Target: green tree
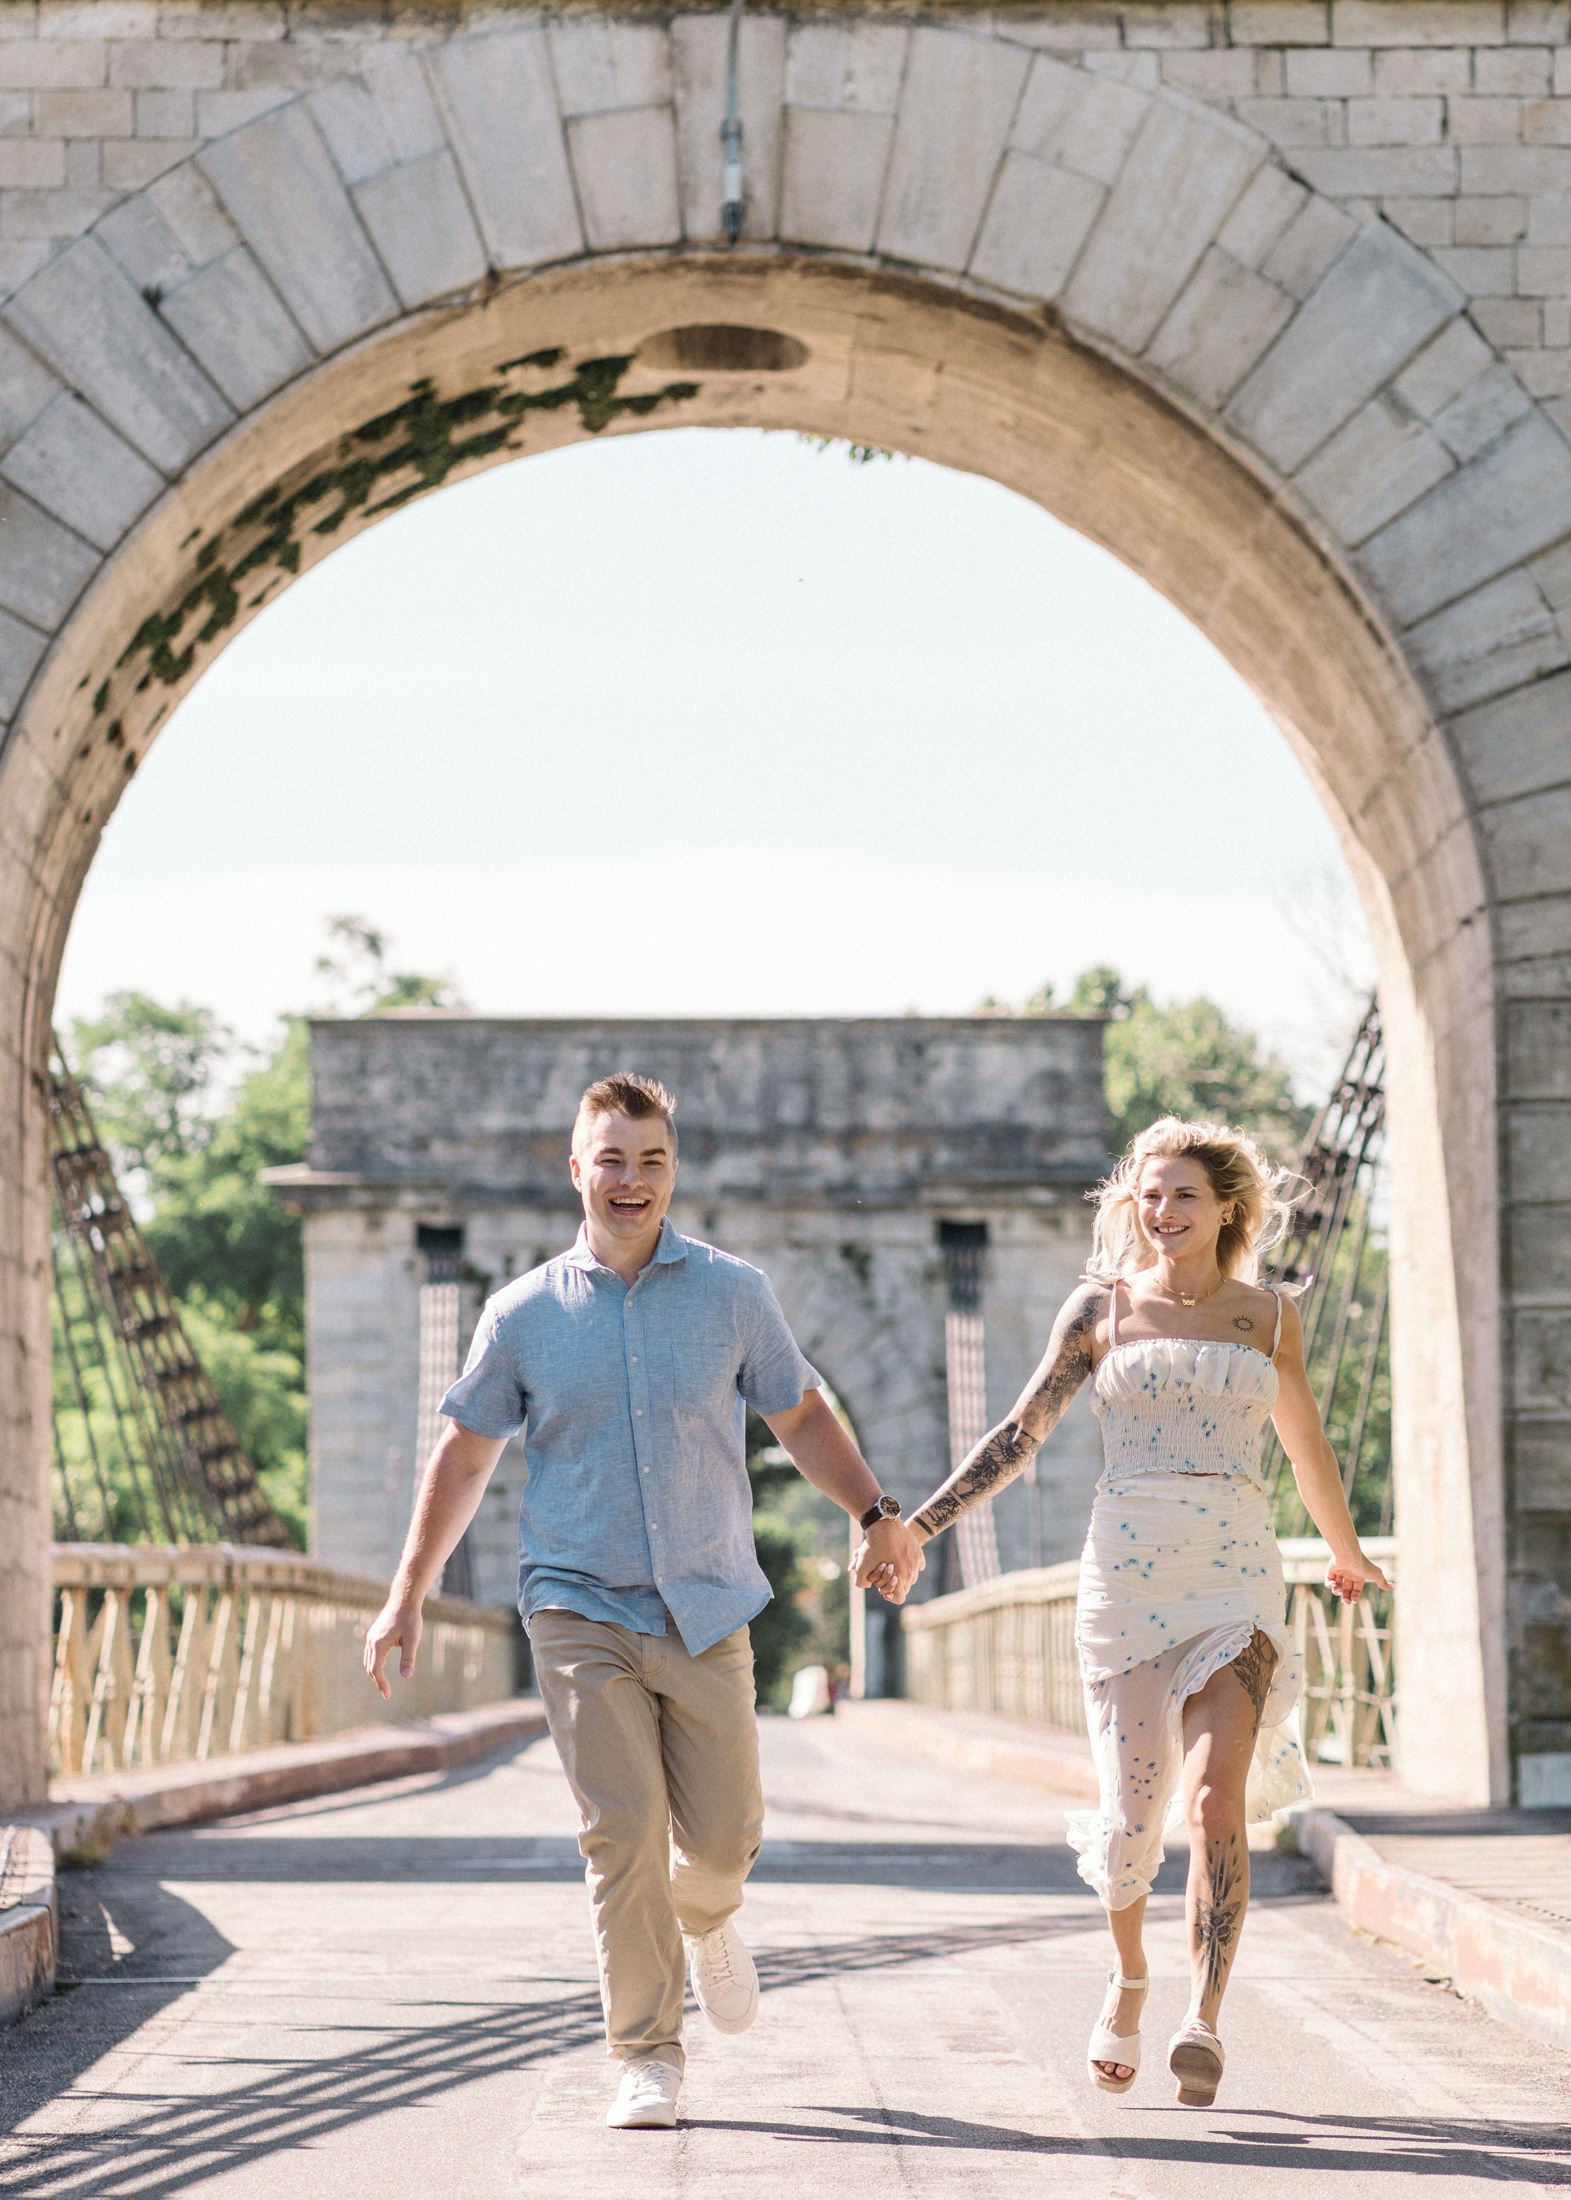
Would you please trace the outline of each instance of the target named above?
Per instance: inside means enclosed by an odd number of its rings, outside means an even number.
[[[275,1506],[305,1546],[308,1488],[305,1306],[301,1224],[259,1180],[262,1170],[304,1159],[311,1125],[309,1023],[302,1014],[285,1017],[271,1049],[245,1049],[212,1011],[186,1002],[170,1007],[135,991],[108,995],[98,1016],[73,1022],[67,1051],[191,1339]],[[327,920],[333,948],[316,966],[334,989],[333,1011],[360,1015],[462,1004],[452,979],[392,970],[387,936],[361,917],[344,915]],[[117,1532],[127,1532],[130,1498],[109,1400],[90,1400],[101,1463],[111,1486]],[[85,1489],[93,1468],[80,1415],[67,1414],[72,1481]],[[57,1334],[56,1396],[67,1408],[76,1394]]]
[[[1223,1121],[1253,1133],[1280,1159],[1291,1159],[1314,1114],[1294,1098],[1290,1069],[1274,1055],[1263,1052],[1257,1034],[1233,1021],[1207,996],[1158,1005],[1143,986],[1129,987],[1115,967],[1102,965],[1083,971],[1062,1001],[1047,983],[1023,1005],[1023,1014],[1102,1014],[1109,1018],[1104,1041],[1104,1084],[1111,1151],[1121,1152],[1138,1132],[1165,1115]]]
[[[1389,1253],[1387,1233],[1379,1213],[1371,1214],[1361,1191],[1350,1202],[1348,1224],[1337,1240],[1329,1262],[1299,1303],[1306,1330],[1306,1367],[1311,1389],[1321,1403],[1327,1435],[1346,1476],[1357,1439],[1356,1471],[1348,1499],[1360,1535],[1389,1533],[1391,1431],[1390,1334],[1384,1311]],[[1268,1439],[1266,1465],[1276,1477],[1276,1527],[1279,1534],[1293,1536],[1314,1533],[1277,1443]],[[1332,1382],[1333,1355],[1338,1365]]]
[[[815,1626],[800,1602],[807,1585],[805,1542],[799,1530],[779,1511],[779,1503],[800,1479],[794,1465],[783,1455],[765,1421],[750,1410],[747,1416],[746,1461],[752,1489],[754,1541],[759,1563],[770,1584],[772,1600],[750,1624],[757,1700],[765,1708],[782,1709],[795,1654],[813,1635]]]
[[[847,1517],[838,1505],[803,1478],[761,1418],[749,1410],[747,1417],[747,1464],[753,1491],[755,1546],[775,1596],[751,1625],[759,1703],[767,1709],[784,1709],[795,1673],[803,1665],[821,1663],[845,1680],[850,1660],[850,1583],[846,1564],[849,1539]],[[826,1386],[829,1403],[850,1429],[841,1407]]]
[[[203,1302],[187,1298],[180,1310],[188,1338],[220,1397],[241,1442],[253,1462],[270,1503],[287,1524],[299,1548],[307,1547],[309,1515],[308,1408],[303,1355],[267,1344],[215,1317]]]
[[[163,1160],[148,1172],[147,1187],[154,1211],[144,1228],[174,1296],[200,1304],[211,1320],[255,1339],[261,1349],[279,1349],[304,1357],[304,1283],[300,1217],[287,1213],[259,1179],[261,1170],[302,1160],[307,1150],[310,1116],[309,1029],[303,1018],[289,1018],[274,1049],[236,1083],[228,1104],[206,1127],[205,1137],[189,1151]]]
[[[98,1017],[73,1021],[70,1050],[76,1073],[87,1090],[99,1132],[114,1154],[120,1173],[146,1172],[164,1160],[192,1152],[208,1134],[214,1081],[235,1050],[234,1036],[211,1010],[185,1002],[170,1007],[134,990],[107,995]]]
[[[317,957],[316,972],[329,980],[339,997],[334,1013],[370,1016],[419,1007],[461,1009],[466,1005],[453,977],[394,971],[388,965],[389,936],[358,915],[342,914],[325,919],[325,927],[337,950]]]

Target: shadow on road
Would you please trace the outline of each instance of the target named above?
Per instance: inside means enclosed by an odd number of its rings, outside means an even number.
[[[749,2132],[794,2143],[909,2146],[958,2153],[1001,2153],[1153,2164],[1299,2170],[1311,2173],[1471,2176],[1571,2188],[1565,2133],[1555,2126],[1481,2125],[1432,2119],[1296,2118],[1326,2135],[1323,2143],[1297,2136],[1263,2136],[1255,2131],[1206,2129],[1192,2138],[1115,2133],[1092,2138],[1062,2137],[908,2111],[826,2105],[808,2112],[836,2121],[814,2124],[777,2119],[745,2122],[681,2118],[687,2128]]]
[[[409,1882],[438,1884],[445,1878],[471,1879],[489,1873],[547,1883],[581,1883],[584,1868],[574,1836],[318,1834],[275,1827],[265,1831],[152,1833],[117,1850],[112,1868],[118,1877],[196,1885],[207,1882],[312,1884]],[[751,1878],[760,1883],[862,1883],[931,1891],[962,1889],[1006,1893],[1084,1892],[1071,1854],[1061,1846],[974,1842],[804,1842],[767,1840]]]
[[[307,1819],[297,1833],[276,1822],[266,1830],[174,1831],[150,1834],[117,1850],[112,1868],[117,1876],[195,1885],[208,1882],[268,1884],[438,1883],[447,1878],[471,1880],[486,1874],[548,1884],[580,1883],[584,1872],[577,1841],[571,1836],[325,1834],[312,1832]],[[751,1879],[759,1884],[865,1884],[919,1891],[1084,1896],[1074,1856],[1062,1843],[801,1841],[766,1839]],[[1312,1865],[1298,1857],[1260,1856],[1253,1860],[1256,1902],[1311,1892],[1321,1885]],[[1182,1891],[1188,1862],[1182,1855],[1166,1860],[1154,1884],[1158,1894]]]
[[[553,1993],[525,2001],[491,2001],[477,1986],[460,2005],[402,1980],[396,2006],[378,2002],[365,2017],[341,2014],[356,1998],[353,1983],[319,1987],[296,2002],[292,2023],[304,2036],[299,2056],[282,2059],[225,2051],[222,2089],[192,2097],[186,2076],[200,2080],[194,2034],[157,2040],[157,2054],[172,2064],[179,2096],[95,2095],[83,2080],[96,2060],[166,2014],[188,1991],[151,1978],[143,1985],[123,1966],[99,1974],[13,2030],[0,2048],[11,2162],[0,2176],[0,2190],[40,2200],[170,2200],[208,2178],[320,2141],[366,2120],[600,2041],[602,2020],[598,1992]],[[796,1950],[759,1952],[760,1982],[766,1995],[831,1975],[900,1967],[1081,1928],[1067,1917],[861,1937]],[[181,1913],[161,1937],[157,1960],[182,1964],[194,1985],[215,1972],[232,1950],[189,1907],[161,1888],[149,1891]],[[83,2128],[30,2140],[17,2128],[46,2101],[74,2087]],[[226,2034],[253,1992],[267,1990],[267,1974],[253,1971],[213,1981],[235,2005]],[[417,2010],[432,2011],[429,2022],[404,2021]]]
[[[216,1973],[237,1950],[198,1909],[163,1888],[128,1891],[105,1870],[64,1873],[59,1882],[62,1977],[67,1981],[50,2000],[0,2036],[0,2133],[10,2134],[51,2101],[73,2090],[93,2066],[185,1999],[193,1987]],[[0,2191],[17,2191],[29,2199],[56,2190],[58,2141],[50,2140],[29,2161],[24,2147],[21,2174],[9,2166],[0,2176]],[[111,2190],[92,2182],[72,2184],[68,2179],[61,2192]],[[134,1940],[137,1963],[124,1961],[116,1949]],[[146,1983],[125,1983],[138,1965],[150,1974]]]
[[[294,2021],[318,2043],[338,2035],[344,2044],[335,2052],[311,2052],[286,2060],[226,2052],[223,2065],[229,2081],[214,2094],[166,2099],[125,2096],[103,2102],[103,2127],[41,2137],[33,2149],[21,2134],[11,2139],[18,2166],[0,2184],[33,2200],[111,2200],[123,2194],[161,2200],[270,2156],[305,2147],[372,2117],[411,2107],[461,2086],[591,2042],[601,2034],[599,1993],[581,1992],[544,2001],[446,2015],[426,2025],[409,2025],[387,2010],[368,2021],[314,2021],[302,2005]],[[140,2002],[136,1989],[121,1988],[115,1998]],[[156,2012],[144,2005],[138,2013],[143,2023]],[[177,2070],[183,2061],[177,2045],[171,2053]]]

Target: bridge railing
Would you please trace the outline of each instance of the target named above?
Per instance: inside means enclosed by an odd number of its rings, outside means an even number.
[[[212,1757],[499,1701],[516,1693],[520,1629],[512,1613],[445,1598],[427,1599],[417,1673],[384,1704],[360,1665],[365,1635],[386,1594],[383,1583],[334,1571],[292,1554],[231,1545],[206,1547],[57,1544],[54,1548],[54,1658],[49,1723],[51,1773],[89,1773]]]
[[[903,1609],[907,1697],[936,1708],[1008,1716],[1083,1733],[1084,1710],[1072,1629],[1079,1565],[1071,1563],[1004,1574],[987,1583]],[[1329,1549],[1317,1538],[1299,1538],[1281,1542],[1289,1595],[1288,1622],[1304,1660],[1303,1728],[1306,1752],[1312,1761],[1387,1768],[1393,1760],[1396,1709],[1390,1592],[1369,1592],[1355,1605],[1338,1604],[1323,1587]],[[1367,1539],[1365,1550],[1394,1580],[1396,1540]]]

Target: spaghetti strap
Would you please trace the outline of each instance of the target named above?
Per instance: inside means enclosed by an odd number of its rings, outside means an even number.
[[[1273,1363],[1280,1340],[1282,1322],[1283,1300],[1281,1287],[1273,1286],[1273,1295],[1276,1300],[1276,1319],[1271,1350],[1271,1356]]]
[[[1117,1344],[1116,1330],[1117,1326],[1117,1293],[1120,1279],[1115,1278],[1111,1284],[1109,1311],[1109,1351],[1115,1349]]]

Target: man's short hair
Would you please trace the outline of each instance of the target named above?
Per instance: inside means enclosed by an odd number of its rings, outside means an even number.
[[[654,1079],[631,1073],[617,1073],[592,1082],[581,1097],[572,1135],[573,1151],[578,1151],[580,1136],[596,1118],[620,1113],[636,1120],[660,1117],[666,1125],[674,1147],[676,1140],[675,1115],[676,1098],[663,1084]]]

